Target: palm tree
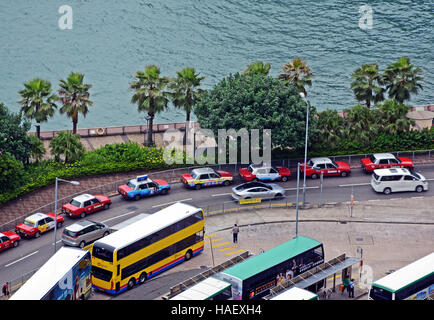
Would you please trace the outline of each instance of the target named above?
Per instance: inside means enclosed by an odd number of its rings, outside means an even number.
[[[383,76],[389,98],[394,99],[397,101],[402,103],[406,100],[410,100],[410,94],[417,94],[419,89],[423,90],[421,83],[424,79],[420,75],[424,71],[420,68],[415,68],[413,64],[410,63],[410,58],[406,57],[401,57],[395,62],[388,66],[385,71]]]
[[[93,85],[83,83],[84,74],[71,72],[66,80],[61,79],[59,84],[60,88],[58,92],[60,99],[63,105],[60,111],[61,114],[65,114],[72,119],[73,127],[73,133],[76,134],[77,130],[78,116],[80,112],[84,117],[85,117],[89,110],[88,107],[93,105],[93,102],[89,100],[89,90]]]
[[[38,162],[41,161],[46,152],[46,150],[41,140],[36,137],[35,135],[31,134],[32,135],[28,135],[30,143],[30,154],[31,158],[32,158]]]
[[[375,138],[379,134],[381,125],[380,124],[381,115],[378,109],[369,109],[361,105],[357,105],[349,109],[345,109],[345,119],[347,122],[348,134],[356,140],[360,140],[366,142],[366,143]]]
[[[414,120],[410,119],[406,117],[407,112],[410,111],[411,107],[405,104],[398,102],[395,100],[387,100],[382,104],[378,106],[381,112],[382,116],[383,130],[388,133],[394,135],[403,132],[409,132],[411,126],[415,124]]]
[[[269,63],[264,64],[262,61],[255,61],[257,62],[253,62],[247,66],[246,70],[243,72],[244,74],[253,75],[259,75],[257,74],[264,75],[268,75],[271,68],[271,64]]]
[[[298,58],[296,58],[290,62],[289,62],[282,66],[283,73],[278,75],[278,79],[282,80],[287,85],[294,84],[299,92],[303,92],[307,97],[307,93],[305,87],[307,86],[311,87],[312,83],[311,79],[314,75],[311,68],[307,64],[305,61]]]
[[[35,119],[37,124],[36,127],[36,133],[38,138],[40,139],[40,123],[45,122],[54,115],[55,109],[58,106],[54,103],[59,99],[56,95],[51,93],[51,82],[38,78],[36,78],[24,84],[24,89],[19,91],[19,93],[23,99],[18,102],[21,106],[21,110],[26,118]]]
[[[318,125],[317,123],[318,128],[321,132],[320,139],[323,142],[332,146],[335,146],[341,137],[343,137],[345,132],[345,122],[343,118],[339,114],[337,110],[326,109],[326,110],[318,113]]]
[[[351,84],[351,88],[353,91],[355,96],[358,101],[365,101],[366,106],[370,108],[371,102],[377,103],[384,100],[384,94],[383,96],[384,89],[381,87],[382,83],[382,78],[378,71],[378,63],[373,63],[371,64],[365,64],[360,67],[353,72],[352,77],[353,81]]]
[[[194,68],[187,67],[177,72],[177,78],[173,79],[169,86],[173,91],[171,94],[172,102],[175,107],[182,108],[186,111],[186,121],[189,122],[192,110],[195,103],[200,100],[200,95],[204,92],[198,87],[201,85],[201,81],[206,77],[200,77],[198,72],[197,74]]]
[[[83,144],[79,141],[79,136],[68,131],[62,131],[57,134],[50,142],[51,155],[52,153],[55,157],[56,161],[60,161],[62,154],[64,157],[64,163],[67,163],[76,161],[84,154],[85,150]]]
[[[145,71],[137,71],[135,75],[137,79],[130,84],[130,89],[136,90],[132,98],[130,103],[137,103],[139,112],[143,111],[148,113],[149,119],[149,124],[147,144],[149,146],[153,145],[152,135],[153,133],[153,120],[156,114],[164,111],[167,107],[169,99],[169,92],[164,91],[169,82],[169,78],[160,76],[160,69],[155,65],[149,65],[145,67]]]

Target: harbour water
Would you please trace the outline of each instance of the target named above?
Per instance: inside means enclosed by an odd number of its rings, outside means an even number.
[[[145,114],[137,112],[137,106],[130,103],[132,92],[128,88],[135,72],[150,64],[158,64],[164,76],[175,77],[176,71],[190,65],[206,77],[202,87],[207,90],[230,73],[242,72],[250,62],[258,60],[271,63],[270,75],[277,76],[283,64],[297,57],[306,60],[316,76],[312,87],[308,89],[308,98],[318,110],[347,108],[356,103],[350,88],[350,75],[360,64],[378,62],[381,70],[401,56],[409,56],[413,64],[424,69],[424,90],[410,101],[412,105],[434,103],[434,79],[433,27],[434,7],[432,1],[390,0],[386,1],[324,0],[149,0],[127,1],[83,0],[13,0],[1,0],[0,5],[0,72],[2,79],[0,89],[0,101],[14,111],[18,111],[19,92],[23,87],[23,83],[36,77],[51,81],[54,89],[58,89],[58,80],[66,77],[71,71],[84,73],[86,82],[92,84],[91,99],[94,103],[85,119],[79,117],[79,128],[143,124]],[[58,113],[54,117],[42,125],[40,130],[55,130],[73,127],[69,119]],[[59,7],[67,4],[72,10],[72,29],[62,30],[59,26]],[[172,108],[156,117],[156,123],[183,121],[186,115],[181,111]],[[372,9],[372,29],[361,28],[359,23],[362,17],[359,11],[361,5],[369,5]]]

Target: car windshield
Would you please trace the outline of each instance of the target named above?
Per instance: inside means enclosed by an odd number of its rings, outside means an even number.
[[[332,160],[331,162],[337,169],[339,167],[337,163],[336,162]]]
[[[307,163],[307,164],[309,167],[313,167],[314,166],[314,162],[311,160],[310,159]]]
[[[253,167],[251,165],[248,167],[248,171],[252,173],[253,171]]]
[[[417,173],[413,171],[411,171],[411,175],[415,177],[419,180],[422,180],[422,177]]]
[[[372,163],[375,163],[376,161],[376,157],[375,159],[374,155],[370,155],[369,158]]]
[[[77,236],[77,232],[74,232],[67,229],[64,229],[63,233],[68,236],[72,237],[76,237]]]
[[[135,189],[136,185],[134,184],[130,181],[127,183],[127,186],[131,188],[131,189]]]
[[[81,205],[81,203],[76,200],[72,199],[70,202],[71,205],[76,207],[80,207]]]
[[[197,174],[196,172],[192,171],[190,174],[190,176],[194,179],[196,179],[198,175]]]
[[[25,220],[24,223],[25,225],[33,227],[35,223],[31,221],[27,220]]]

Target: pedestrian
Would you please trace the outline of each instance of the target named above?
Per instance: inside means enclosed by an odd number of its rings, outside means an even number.
[[[345,290],[346,288],[348,292],[349,290],[349,285],[350,281],[348,276],[346,276],[343,282],[343,288],[341,294],[342,295],[344,294]]]
[[[10,294],[9,291],[9,287],[8,282],[6,282],[3,287],[2,290],[3,294],[6,300],[7,299],[8,299]]]
[[[350,279],[352,280],[350,281],[348,286],[349,298],[354,298],[354,279]]]
[[[239,228],[236,223],[235,225],[234,223],[234,227],[232,229],[233,239],[233,243],[237,243],[238,242],[238,238]]]

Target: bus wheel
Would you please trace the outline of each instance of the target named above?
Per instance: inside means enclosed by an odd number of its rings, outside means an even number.
[[[187,261],[191,259],[192,255],[192,251],[190,250],[188,250],[185,255],[185,261]]]
[[[135,278],[131,278],[128,283],[128,289],[132,289],[134,286],[136,282]]]
[[[144,272],[140,274],[139,279],[139,283],[142,284],[146,281],[147,277],[147,276],[146,272]]]

